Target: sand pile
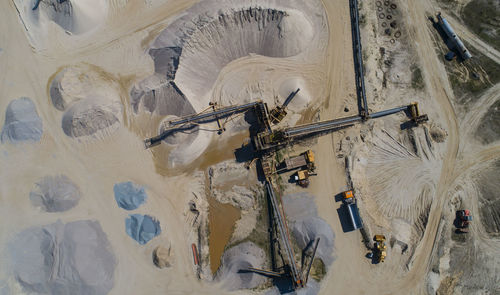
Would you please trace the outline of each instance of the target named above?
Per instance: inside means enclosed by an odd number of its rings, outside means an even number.
[[[285,1],[281,0],[244,2],[231,0],[218,1],[210,0],[195,4],[163,31],[150,46],[149,53],[154,62],[155,70],[154,75],[136,84],[131,91],[131,102],[136,112],[145,111],[155,114],[181,116],[206,109],[211,98],[211,91],[222,69],[232,61],[253,54],[279,58],[296,56],[303,53],[319,42],[321,29],[327,22],[320,1]],[[178,147],[170,155],[174,162],[182,163],[194,160],[208,146],[212,133],[204,133],[196,130],[182,140],[172,141],[176,144],[184,144],[182,148]],[[272,102],[273,97],[262,97]],[[244,101],[232,102],[238,104]],[[301,104],[299,97],[297,104]]]
[[[222,282],[223,287],[228,290],[234,290],[255,288],[266,281],[265,277],[254,273],[244,271],[251,267],[261,269],[264,267],[265,255],[264,251],[253,243],[251,242],[246,242],[230,248],[223,254],[221,267],[216,276],[216,280]]]
[[[119,183],[114,185],[114,193],[115,199],[119,207],[128,210],[132,210],[136,209],[146,201],[147,197],[145,190],[145,188],[130,181],[128,182]]]
[[[122,118],[122,110],[123,108],[120,97],[120,87],[111,77],[97,67],[88,65],[78,65],[78,66],[66,68],[56,75],[50,86],[50,94],[53,105],[59,110],[64,112],[62,119],[62,127],[65,134],[71,137],[78,137],[94,135],[101,131],[111,132],[117,129]]]
[[[8,105],[6,110],[4,126],[3,126],[1,134],[1,141],[4,142],[8,141],[14,143],[26,141],[40,141],[43,131],[42,121],[37,112],[36,107],[32,100],[26,97],[22,97],[11,101]]]
[[[442,162],[437,155],[430,139],[430,135],[426,134],[424,129],[418,128],[401,133],[384,129],[373,134],[370,145],[362,148],[363,152],[357,155],[361,160],[354,162],[353,180],[356,187],[369,188],[370,198],[374,199],[379,205],[379,209],[388,217],[392,218],[396,217],[404,219],[411,223],[416,221],[431,202],[434,196],[436,185],[441,169]],[[401,188],[405,188],[403,196]]]
[[[30,198],[33,205],[40,208],[44,211],[49,212],[62,212],[70,209],[77,205],[81,197],[81,194],[79,189],[69,178],[64,175],[60,175],[56,176],[47,176],[43,178],[38,182],[37,182],[35,187],[30,193]]]
[[[91,31],[100,25],[105,21],[108,10],[108,1],[102,0],[34,0],[30,1],[22,0],[15,0],[14,2],[17,8],[20,17],[26,28],[29,39],[34,45],[39,46],[44,45],[46,41],[46,35],[50,29],[51,23],[55,23],[63,30],[70,34],[82,34]]]
[[[64,224],[60,221],[46,226],[28,228],[17,235],[9,246],[11,264],[9,268],[16,279],[26,292],[30,293],[53,294],[107,294],[113,286],[114,272],[116,260],[112,252],[107,238],[100,225],[97,221],[82,220]]]
[[[316,254],[316,257],[320,258],[327,267],[334,261],[332,255],[334,244],[334,234],[329,224],[318,216],[317,209],[312,197],[306,193],[297,193],[284,196],[283,199],[285,212],[287,212],[287,216],[293,224],[292,233],[300,248],[303,249],[313,240],[319,237],[320,241]]]
[[[140,244],[143,245],[150,241],[153,238],[160,234],[161,230],[159,221],[152,217],[148,215],[133,214],[129,216],[126,220],[126,233]]]

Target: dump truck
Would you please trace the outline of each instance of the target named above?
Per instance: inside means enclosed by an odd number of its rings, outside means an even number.
[[[356,230],[362,228],[363,226],[362,220],[360,216],[355,197],[352,190],[348,190],[348,191],[343,192],[343,203],[348,213],[353,230]]]
[[[387,248],[385,242],[386,239],[384,235],[375,235],[374,238],[375,243],[374,250],[374,254],[376,263],[384,262],[385,260],[386,254],[386,250]]]
[[[303,168],[309,170],[307,171],[313,172],[315,169],[315,159],[314,154],[311,150],[307,150],[307,151],[297,156],[286,159],[285,160],[283,165],[283,162],[280,166],[284,167],[280,170],[284,170],[288,171],[299,168]]]

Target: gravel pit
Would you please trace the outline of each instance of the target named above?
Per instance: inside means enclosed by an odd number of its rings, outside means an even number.
[[[30,193],[30,199],[33,205],[46,212],[61,212],[66,211],[76,206],[81,198],[81,194],[79,189],[69,178],[64,175],[59,175],[55,176],[46,176],[36,183],[35,188]]]
[[[10,262],[9,270],[22,287],[25,292],[29,293],[62,295],[69,294],[106,294],[112,289],[114,282],[114,272],[116,264],[116,260],[106,236],[98,221],[82,220],[64,224],[60,221],[48,225],[29,228],[17,234],[9,244]]]
[[[161,233],[160,222],[154,218],[148,215],[133,214],[128,217],[125,222],[126,228],[126,233],[141,245],[145,244],[155,237]]]
[[[114,193],[115,199],[119,207],[128,210],[132,210],[136,209],[146,201],[147,197],[145,190],[145,188],[141,186],[130,181],[124,182],[115,184],[113,189]]]
[[[245,271],[249,268],[257,268],[261,269],[264,267],[265,255],[264,251],[252,242],[245,242],[227,250],[223,255],[221,267],[216,276],[216,280],[221,282],[224,288],[231,291],[242,289],[249,289],[254,288],[264,283],[266,279],[261,275]]]
[[[36,142],[40,141],[43,131],[43,126],[42,121],[37,112],[36,107],[32,100],[26,97],[21,97],[10,102],[7,106],[4,125],[0,136],[2,143],[7,142],[15,143],[26,142]]]

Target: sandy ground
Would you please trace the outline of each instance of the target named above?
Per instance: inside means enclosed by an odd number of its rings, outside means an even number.
[[[232,135],[239,134],[247,126],[240,120],[220,138],[209,132],[201,132],[190,148],[181,147],[174,153],[179,161],[168,162],[172,147],[163,144],[155,151],[145,150],[142,140],[158,131],[162,117],[144,112],[135,113],[129,99],[132,86],[154,74],[155,68],[148,50],[169,24],[177,26],[195,1],[93,1],[103,10],[93,16],[88,6],[77,6],[79,18],[74,24],[63,18],[57,25],[43,17],[36,22],[25,23],[17,16],[29,13],[27,1],[0,2],[0,122],[5,122],[5,109],[12,100],[28,96],[34,103],[43,124],[43,133],[39,142],[5,143],[0,145],[0,250],[2,262],[11,259],[7,246],[16,234],[34,225],[48,225],[60,220],[65,223],[81,220],[97,220],[109,242],[117,262],[111,294],[214,294],[227,293],[223,283],[212,282],[206,265],[199,281],[193,263],[191,245],[197,238],[192,226],[193,218],[188,211],[188,202],[206,190],[204,169],[233,157],[219,143],[229,143]],[[389,145],[403,147],[389,155],[405,153],[411,148],[396,128],[405,118],[397,116],[321,137],[313,147],[316,154],[318,171],[308,191],[314,196],[319,216],[333,228],[334,236],[333,264],[320,286],[320,294],[397,294],[403,289],[412,294],[426,294],[449,282],[461,253],[445,234],[450,225],[446,222],[459,202],[471,207],[474,216],[479,216],[478,190],[466,180],[486,168],[500,156],[498,141],[484,146],[473,139],[482,117],[499,98],[499,85],[494,85],[482,94],[467,114],[458,113],[454,94],[444,66],[435,51],[435,37],[426,17],[436,13],[436,3],[431,0],[418,1],[395,1],[401,14],[405,16],[404,31],[412,45],[391,48],[387,38],[370,36],[377,17],[373,12],[375,3],[363,1],[367,22],[362,34],[368,45],[363,44],[368,56],[366,62],[370,109],[378,110],[418,101],[433,123],[447,132],[445,142],[428,144],[424,127],[414,130],[417,149],[393,163],[401,169],[393,171],[385,165],[380,169],[392,177],[382,178],[378,186],[370,186],[370,180],[377,176],[373,154]],[[296,56],[286,51],[268,54],[284,56],[270,57],[234,51],[204,73],[211,76],[206,82],[192,69],[199,61],[196,50],[213,41],[189,42],[190,68],[180,70],[179,84],[198,112],[210,101],[222,104],[242,103],[259,98],[273,104],[299,86],[301,91],[285,124],[292,125],[306,117],[303,108],[320,109],[320,119],[328,119],[356,113],[354,77],[349,9],[347,1],[323,0],[325,20],[314,24],[323,28],[311,44],[299,44],[304,51]],[[111,97],[99,98],[99,105],[118,104],[120,108],[111,110],[117,121],[112,124],[97,124],[103,131],[72,137],[62,127],[65,112],[54,106],[50,91],[52,81],[62,69],[90,65],[97,74],[80,79],[86,81],[98,77],[103,84],[87,84],[84,93],[112,88]],[[360,208],[373,230],[409,244],[410,251],[401,254],[398,247],[391,247],[385,265],[372,265],[358,231],[343,233],[334,196],[348,188],[344,156],[354,163],[352,177],[361,201]],[[64,174],[79,190],[79,200],[64,212],[45,212],[32,204],[30,193],[41,178]],[[401,54],[386,89],[381,88],[382,73],[375,58],[381,45],[392,51],[407,51],[422,70],[424,90],[408,90],[408,71],[402,63],[407,56]],[[141,246],[125,232],[125,220],[129,214],[148,214],[159,221],[162,234]],[[132,212],[117,207],[113,192],[113,185],[129,181],[144,186],[148,197],[145,203]],[[479,39],[451,17],[450,21],[467,42],[498,64],[500,57],[499,51]],[[470,233],[476,251],[498,252],[498,239],[489,237],[477,218]],[[22,288],[8,269],[0,267],[0,293],[22,294]],[[170,266],[160,269],[153,264],[152,253],[158,247],[169,249]],[[240,221],[233,240],[241,239],[251,230]],[[300,5],[300,1],[271,1],[278,8]],[[319,6],[308,4],[303,11],[316,11],[315,20],[322,20]],[[207,218],[207,204],[202,199],[198,203],[202,221]],[[66,101],[88,99],[75,92]],[[253,227],[256,212],[245,214]],[[96,26],[80,26],[83,20],[92,20]],[[75,75],[66,85],[78,84],[79,77]],[[429,274],[437,260],[440,272]],[[428,186],[424,197],[415,190]],[[202,255],[209,254],[206,243],[200,250]],[[310,28],[304,25],[299,31],[306,35]],[[189,90],[190,79],[199,81]],[[466,200],[464,194],[473,194],[472,200]],[[411,192],[406,185],[414,180]],[[78,121],[88,125],[94,120]],[[212,94],[199,97],[205,90]],[[262,265],[261,254],[257,264]]]

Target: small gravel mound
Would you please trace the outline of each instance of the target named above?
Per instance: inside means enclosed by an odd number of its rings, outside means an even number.
[[[287,216],[293,224],[292,233],[300,248],[304,249],[311,241],[319,237],[320,241],[317,249],[316,256],[322,260],[327,267],[334,261],[332,255],[334,244],[334,234],[329,224],[318,216],[317,209],[312,196],[306,193],[298,193],[287,195],[283,198],[285,212],[287,212]]]
[[[126,233],[140,244],[143,245],[161,233],[161,229],[159,221],[152,217],[148,215],[133,214],[129,216],[126,220]]]
[[[113,288],[114,273],[116,262],[105,233],[104,233],[98,221],[83,220],[64,224],[60,221],[44,226],[29,228],[19,233],[9,245],[10,259],[11,264],[9,268],[14,276],[26,293],[62,295],[69,294],[77,295],[98,294],[106,294]]]
[[[254,288],[264,283],[266,279],[261,275],[251,272],[245,271],[249,268],[257,268],[261,269],[264,267],[265,255],[264,251],[252,242],[246,242],[233,247],[226,251],[223,256],[220,270],[218,271],[216,279],[222,282],[225,289],[232,291],[242,289],[249,289]]]
[[[65,112],[62,119],[62,127],[66,136],[75,137],[89,136],[94,134],[101,130],[110,129],[109,131],[113,131],[113,127],[117,127],[120,122],[119,118],[121,111],[121,105],[114,103],[104,103],[99,99],[93,100],[90,99],[82,101],[76,103]]]
[[[69,178],[64,175],[60,175],[56,176],[47,176],[43,178],[38,182],[37,182],[35,187],[30,194],[30,198],[33,205],[40,208],[44,211],[49,212],[61,212],[66,211],[76,206],[81,198],[81,194],[79,189]]]
[[[37,112],[36,107],[32,100],[26,97],[21,97],[10,102],[6,109],[5,122],[1,134],[1,141],[4,142],[8,141],[14,143],[29,141],[36,142],[40,141],[43,131],[42,121]]]
[[[130,182],[125,182],[119,183],[114,185],[114,191],[115,199],[119,207],[128,210],[132,210],[136,209],[146,201],[147,195],[145,191],[144,187],[141,186],[129,181]]]
[[[172,260],[171,253],[171,248],[169,247],[158,246],[153,252],[153,261],[156,266],[161,269],[166,267],[170,267],[171,265],[171,258]]]
[[[316,257],[321,258],[325,265],[329,266],[333,261],[332,253],[334,244],[334,234],[330,226],[321,218],[311,216],[295,221],[292,231],[295,238],[300,248],[303,249],[313,240],[320,237],[320,240],[316,254]]]

